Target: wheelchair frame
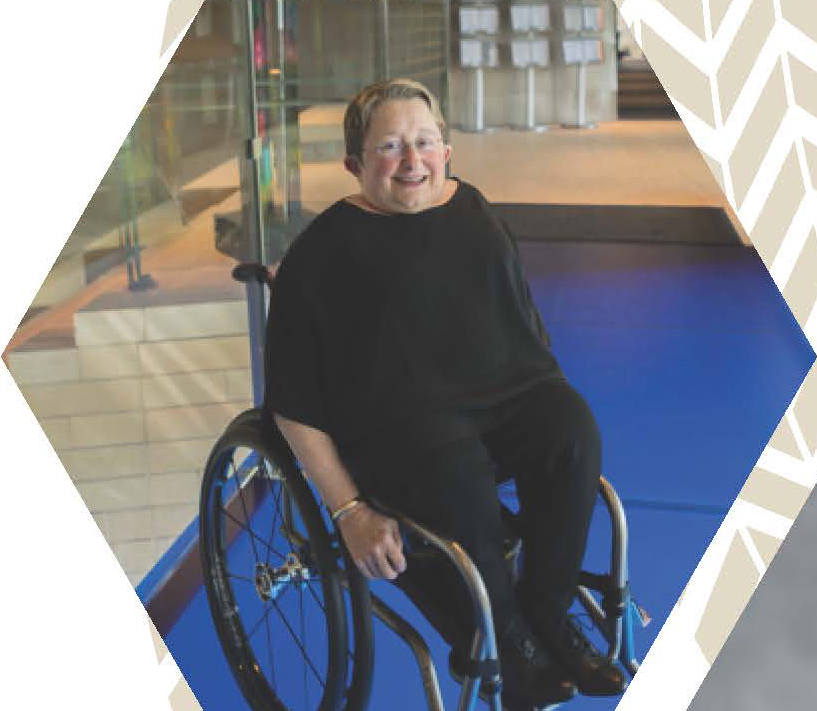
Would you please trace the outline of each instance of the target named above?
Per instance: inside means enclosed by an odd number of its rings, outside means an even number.
[[[222,491],[225,480],[216,481],[221,453],[237,445],[256,450],[260,462],[242,463],[240,468],[255,472],[242,481],[236,473],[235,488],[242,501],[244,517],[248,524],[252,515],[244,500],[244,492],[260,482],[255,477],[281,482],[282,533],[298,551],[295,561],[314,561],[298,564],[306,577],[321,578],[312,571],[322,567],[324,578],[337,574],[339,583],[350,592],[355,643],[353,672],[345,711],[363,711],[367,706],[372,680],[371,612],[403,640],[411,650],[417,662],[429,711],[444,711],[437,674],[428,646],[416,629],[368,589],[365,579],[347,557],[344,571],[334,569],[338,558],[345,554],[339,532],[333,538],[340,546],[333,554],[314,550],[308,537],[295,529],[292,498],[294,486],[301,500],[308,496],[308,506],[319,511],[314,497],[291,452],[271,423],[264,423],[260,409],[241,413],[225,431],[208,462],[203,482],[200,521],[200,547],[207,594],[219,638],[244,695],[254,711],[267,711],[256,692],[238,677],[247,671],[234,665],[230,650],[248,645],[234,609],[224,609],[226,577],[219,567],[216,539],[226,534],[213,532],[213,490]],[[632,635],[635,606],[630,597],[627,575],[627,527],[622,504],[610,483],[602,477],[599,490],[611,520],[610,572],[600,575],[582,572],[576,596],[608,643],[607,659],[620,662],[632,677],[638,669]],[[498,670],[497,648],[489,599],[481,575],[462,547],[406,517],[381,507],[375,500],[371,503],[399,521],[400,525],[447,558],[461,575],[470,593],[476,630],[470,647],[472,666]],[[495,691],[486,700],[491,711],[501,711],[501,679],[496,672],[485,672],[485,677],[465,675],[457,707],[458,711],[474,710],[481,681],[487,681]],[[266,594],[256,578],[256,593],[274,598],[285,587],[300,582],[288,556],[285,564],[275,569],[266,566]],[[341,704],[330,704],[325,711],[339,711]],[[334,560],[314,562],[322,556],[334,556]],[[602,593],[599,603],[591,589]],[[317,518],[326,535],[324,519]],[[256,577],[261,563],[255,560]],[[229,547],[232,541],[220,544]]]
[[[638,669],[633,640],[633,616],[637,614],[629,593],[627,555],[628,532],[625,513],[619,497],[607,479],[601,476],[599,491],[611,521],[611,544],[610,571],[605,575],[593,575],[582,571],[582,578],[588,583],[577,586],[577,599],[608,643],[607,658],[611,661],[619,661],[632,678]],[[458,543],[440,536],[412,520],[393,511],[388,511],[401,525],[414,533],[449,559],[466,583],[473,604],[476,629],[471,648],[471,661],[476,664],[497,661],[497,650],[489,599],[482,579],[476,567]],[[381,601],[372,594],[372,611],[377,617],[406,642],[413,652],[419,668],[429,711],[444,711],[435,668],[428,648],[421,636],[407,623]],[[469,711],[474,708],[481,678],[477,676],[465,676],[457,711]],[[490,711],[501,711],[500,691],[496,691],[487,700]],[[603,594],[601,605],[589,589],[594,582]],[[499,675],[485,680],[501,687]]]
[[[346,615],[336,587],[343,587],[350,593],[354,644],[353,660],[351,685],[343,691],[330,668],[319,711],[340,711],[346,697],[344,711],[365,711],[372,684],[373,653],[371,627],[371,612],[407,644],[417,662],[429,711],[444,711],[437,674],[428,646],[416,629],[368,589],[368,584],[347,556],[339,532],[333,537],[339,548],[334,549],[314,497],[287,444],[272,422],[266,422],[258,408],[237,416],[216,443],[207,463],[203,477],[200,516],[200,549],[205,587],[217,635],[244,697],[255,711],[284,707],[277,694],[269,689],[250,648],[249,636],[238,618],[238,605],[229,588],[229,572],[223,559],[236,536],[235,498],[240,498],[247,530],[254,537],[243,490],[255,488],[247,494],[260,501],[258,485],[265,480],[280,483],[281,531],[297,555],[291,552],[279,568],[270,568],[268,551],[265,565],[256,560],[254,584],[258,596],[269,601],[288,585],[305,585],[320,577],[324,602],[332,615],[343,617],[343,632],[330,625],[327,610],[327,645],[336,649],[346,646]],[[607,659],[620,662],[631,677],[639,670],[633,643],[633,621],[639,613],[630,596],[627,560],[628,527],[620,499],[608,481],[602,476],[599,489],[611,521],[610,570],[602,575],[582,571],[576,597],[608,644]],[[383,509],[409,531],[447,558],[459,572],[470,594],[476,628],[471,645],[471,669],[482,668],[484,676],[464,676],[457,711],[473,711],[482,680],[493,690],[486,700],[491,711],[501,711],[501,685],[494,628],[488,594],[477,568],[458,543],[444,538],[407,517]],[[255,451],[258,461],[234,463],[234,490],[229,501],[221,501],[229,477],[223,470],[226,456],[241,446]],[[233,275],[238,281],[270,283],[265,268],[256,264],[244,264],[234,268]],[[307,525],[321,540],[312,541],[296,529],[293,502],[298,502]],[[336,568],[340,556],[346,561],[345,570]],[[248,471],[243,483],[238,471]],[[329,694],[330,676],[335,688]],[[315,577],[313,567],[324,573]],[[347,668],[341,673],[345,684]],[[600,602],[591,590],[601,594]]]

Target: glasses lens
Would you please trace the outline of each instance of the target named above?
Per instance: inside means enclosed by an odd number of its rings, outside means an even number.
[[[375,151],[381,155],[388,157],[396,157],[404,154],[409,144],[401,141],[389,141],[375,147]],[[433,152],[436,148],[438,144],[438,140],[431,138],[418,138],[413,144],[414,149],[417,153],[426,154]]]

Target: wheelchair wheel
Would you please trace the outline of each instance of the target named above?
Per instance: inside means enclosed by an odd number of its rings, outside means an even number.
[[[363,708],[368,700],[372,663],[371,624],[368,606],[368,588],[360,575],[347,574],[354,629],[354,650],[347,627],[346,605],[338,562],[342,556],[337,541],[330,537],[318,505],[282,438],[270,427],[264,427],[259,410],[243,413],[229,426],[212,451],[204,471],[200,509],[200,548],[205,588],[219,641],[241,691],[253,711],[349,711]]]

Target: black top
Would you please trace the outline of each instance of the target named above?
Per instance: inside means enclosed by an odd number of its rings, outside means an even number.
[[[465,435],[474,424],[469,411],[500,404],[544,378],[562,377],[520,268],[516,246],[504,225],[493,215],[484,197],[472,186],[461,181],[449,202],[416,214],[381,215],[340,200],[319,215],[289,247],[272,285],[267,333],[265,407],[288,418],[327,432],[341,448],[394,435],[438,442]]]

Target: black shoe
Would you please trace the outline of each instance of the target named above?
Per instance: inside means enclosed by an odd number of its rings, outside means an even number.
[[[592,696],[614,696],[623,693],[627,686],[623,672],[596,648],[585,636],[574,616],[568,615],[556,634],[541,638],[543,642],[556,660],[562,665],[576,685],[581,694]]]
[[[576,686],[568,679],[568,675],[550,656],[542,647],[524,622],[519,620],[511,623],[500,638],[498,646],[502,683],[502,695],[503,707],[508,711],[531,711],[535,709],[552,709],[576,695]],[[462,655],[453,649],[448,659],[452,677],[461,682],[466,675],[464,671],[466,667]],[[487,700],[487,689],[480,685],[480,698]]]

